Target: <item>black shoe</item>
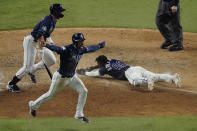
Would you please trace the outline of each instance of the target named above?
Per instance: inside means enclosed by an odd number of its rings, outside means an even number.
[[[6,88],[11,92],[18,93],[20,92],[20,88],[16,85],[10,85],[8,84]]]
[[[170,51],[179,51],[184,50],[183,46],[181,45],[176,45],[178,44],[172,46],[167,50]]]
[[[89,123],[89,120],[85,117],[76,117],[75,119],[79,120],[86,123]]]
[[[32,83],[36,83],[35,75],[31,73],[28,73],[32,82]]]
[[[166,41],[159,47],[162,49],[167,49],[168,46],[172,45],[172,43],[168,41]]]
[[[29,113],[34,117],[36,117],[36,110],[32,109],[32,105],[33,101],[29,101],[29,107],[30,109]]]

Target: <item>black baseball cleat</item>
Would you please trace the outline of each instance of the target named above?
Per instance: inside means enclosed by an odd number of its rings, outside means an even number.
[[[30,73],[27,74],[29,75],[32,82],[32,83],[36,83],[36,79],[34,74]]]
[[[76,120],[79,120],[85,123],[89,123],[89,120],[85,117],[75,117]]]
[[[6,87],[10,92],[19,93],[20,92],[20,88],[16,85],[9,85],[9,83]]]
[[[29,113],[34,117],[36,117],[36,110],[32,109],[32,107],[33,101],[29,101],[29,106],[30,110]]]
[[[167,49],[168,45],[169,46],[173,44],[168,41],[166,41],[159,47],[162,49]]]
[[[167,50],[170,51],[179,51],[184,50],[183,46],[181,45],[176,45],[178,44],[172,46]]]

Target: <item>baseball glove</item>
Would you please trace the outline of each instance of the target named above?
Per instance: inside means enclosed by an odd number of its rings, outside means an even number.
[[[77,74],[84,75],[85,75],[85,72],[89,72],[95,69],[99,68],[99,66],[97,65],[95,66],[88,67],[84,69],[78,69],[76,70]]]
[[[86,70],[84,69],[77,69],[76,73],[77,71],[77,74],[84,75],[85,75]]]

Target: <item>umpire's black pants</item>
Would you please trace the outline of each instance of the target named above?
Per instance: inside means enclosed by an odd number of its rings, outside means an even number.
[[[180,12],[178,12],[174,14],[169,14],[157,15],[156,18],[156,24],[160,32],[167,42],[170,42],[172,44],[182,45],[183,37],[182,31],[182,27],[180,23]]]

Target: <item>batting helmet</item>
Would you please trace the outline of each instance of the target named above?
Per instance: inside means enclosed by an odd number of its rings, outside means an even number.
[[[77,44],[76,45],[80,42],[82,42],[87,39],[84,38],[84,35],[81,33],[75,33],[74,35],[73,33],[72,40],[73,44]]]
[[[54,4],[50,6],[50,14],[54,15],[57,19],[62,18],[65,16],[60,12],[66,11],[64,10],[67,10],[63,8],[61,4]]]

